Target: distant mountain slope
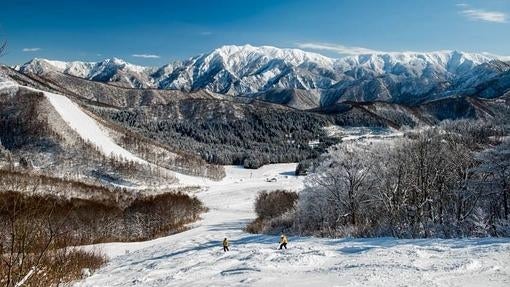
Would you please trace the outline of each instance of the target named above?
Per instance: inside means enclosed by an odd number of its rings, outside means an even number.
[[[322,115],[294,110],[284,106],[249,99],[249,104],[231,97],[223,97],[207,92],[181,92],[161,90],[127,89],[53,72],[38,76],[30,73],[24,74],[3,67],[2,71],[17,82],[46,91],[65,94],[78,103],[105,126],[121,132],[115,142],[125,145],[142,154],[149,153],[143,158],[173,170],[183,169],[184,173],[198,174],[205,173],[213,177],[218,173],[214,167],[205,162],[216,164],[245,164],[252,167],[271,162],[293,162],[318,155],[329,143],[325,143],[318,147],[310,146],[309,142],[319,139],[325,141],[326,135],[322,127],[332,124]],[[132,94],[143,94],[152,90],[159,95],[165,95],[164,101],[135,101],[126,105],[123,99],[130,98]],[[170,151],[180,156],[175,161],[164,153]],[[161,146],[162,152],[152,146]]]
[[[81,121],[69,121],[70,118],[76,116],[76,111],[79,107],[73,105],[69,100],[56,95],[19,86],[14,89],[0,89],[0,136],[1,148],[4,152],[0,159],[0,166],[18,164],[23,168],[61,177],[76,177],[92,183],[96,181],[128,187],[134,187],[148,176],[147,172],[150,168],[145,163],[137,162],[131,165],[122,161],[117,153],[109,154],[115,150],[102,145],[98,146],[98,141],[104,142],[110,147],[116,145],[111,141],[101,141],[101,137],[94,143],[89,141],[91,136],[96,138],[95,132],[102,131],[96,123],[87,116],[85,124]],[[97,128],[87,137],[87,128],[81,128],[80,124],[91,125]],[[171,176],[167,178],[169,183],[176,182]],[[124,150],[123,155],[129,154]],[[75,109],[69,109],[70,105]]]
[[[133,65],[117,58],[107,59],[100,62],[83,62],[77,61],[71,62],[55,61],[35,58],[25,65],[21,66],[19,70],[25,73],[42,74],[52,71],[101,82],[108,82],[120,86],[127,87],[146,88],[152,86],[150,76],[154,69]]]
[[[77,62],[63,62],[40,59],[35,59],[18,68],[21,72],[41,75],[56,72],[124,87],[165,89],[189,91],[207,90],[216,93],[238,96],[249,96],[302,109],[321,106],[327,106],[346,101],[383,101],[396,103],[417,104],[433,99],[446,97],[452,94],[471,90],[482,82],[492,79],[500,74],[510,70],[510,65],[492,56],[481,54],[447,51],[424,53],[387,53],[360,55],[336,59],[295,49],[282,49],[266,46],[258,47],[246,46],[225,46],[181,62],[175,62],[159,68],[151,68],[136,66],[115,58],[95,63]],[[494,97],[498,95],[488,93],[485,97]]]
[[[355,80],[349,85],[324,90],[316,89],[271,88],[260,92],[235,96],[224,95],[201,89],[189,92],[177,90],[130,88],[94,81],[55,71],[48,71],[40,74],[26,73],[3,67],[1,71],[20,84],[46,91],[65,95],[85,109],[101,124],[119,132],[115,140],[137,154],[149,154],[143,158],[173,170],[181,170],[185,173],[200,174],[215,168],[206,164],[244,164],[253,168],[265,163],[292,162],[313,157],[338,140],[330,138],[323,128],[332,125],[362,127],[383,127],[396,128],[434,125],[446,119],[474,119],[504,121],[510,118],[508,96],[510,86],[508,64],[492,60],[468,71],[480,77],[468,76],[445,82],[432,90],[448,91],[440,94],[425,92],[419,95],[406,94],[411,102],[399,103],[379,91],[387,91],[387,95],[396,95],[405,87],[395,79],[395,74]],[[320,56],[308,58],[298,52],[285,55],[289,62],[298,62],[305,59],[326,64],[331,63]],[[169,153],[180,155],[177,160],[173,160]],[[451,66],[441,72],[448,74]],[[394,83],[393,89],[389,89],[389,83]],[[474,62],[476,58],[466,60]],[[453,70],[461,69],[459,65]],[[347,97],[350,92],[353,97]]]

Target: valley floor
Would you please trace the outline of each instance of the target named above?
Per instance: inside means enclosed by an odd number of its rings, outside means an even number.
[[[227,177],[220,183],[208,183],[208,188],[197,195],[210,210],[204,217],[189,230],[178,234],[146,242],[101,244],[90,248],[98,248],[107,254],[111,259],[107,266],[82,282],[77,282],[76,286],[263,286],[276,283],[280,286],[510,286],[510,238],[442,240],[438,239],[402,240],[391,238],[363,239],[322,239],[307,237],[290,237],[289,250],[278,250],[278,236],[255,235],[242,232],[245,225],[254,218],[253,205],[256,194],[260,191],[281,188],[297,190],[302,187],[302,179],[293,175],[295,164],[278,164],[264,167],[256,171],[233,167],[227,168]],[[221,242],[224,237],[228,237],[231,243],[231,252],[222,252]],[[266,178],[277,177],[277,182],[265,182]]]

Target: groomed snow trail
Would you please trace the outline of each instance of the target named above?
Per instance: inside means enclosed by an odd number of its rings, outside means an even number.
[[[242,231],[246,224],[255,217],[253,210],[254,199],[259,191],[283,188],[296,190],[302,188],[302,179],[292,175],[296,164],[267,165],[257,170],[247,170],[237,167],[227,167],[227,176],[223,181],[210,185],[207,191],[200,192],[198,196],[210,210],[204,217],[189,230],[178,234],[146,242],[101,244],[90,248],[102,250],[111,258],[109,264],[84,281],[77,282],[76,286],[266,286],[276,283],[280,286],[510,286],[510,239],[400,240],[392,238],[362,239],[322,239],[307,237],[290,237],[289,250],[278,251],[278,236],[254,235]],[[230,238],[231,252],[224,253],[221,248],[221,242],[224,237]],[[278,182],[268,183],[264,179],[278,177]]]
[[[123,159],[146,164],[147,162],[121,147],[112,140],[103,129],[101,129],[97,122],[89,116],[75,103],[65,96],[48,92],[43,92],[46,97],[62,118],[74,130],[79,134],[81,138],[87,140],[100,149],[105,155],[109,156],[113,155],[123,158]]]

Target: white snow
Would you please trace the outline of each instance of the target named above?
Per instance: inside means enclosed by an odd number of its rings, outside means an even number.
[[[1,91],[6,94],[15,94],[18,90],[18,84],[14,82],[4,78],[0,76],[0,91]]]
[[[501,58],[493,55],[452,51],[441,51],[421,53],[415,52],[397,52],[364,54],[339,58],[331,58],[318,54],[295,49],[284,49],[268,46],[257,47],[249,45],[238,46],[227,45],[185,61],[172,63],[159,68],[137,66],[116,58],[108,59],[98,62],[66,62],[35,59],[21,66],[20,71],[44,74],[50,70],[98,81],[128,84],[132,87],[163,88],[190,90],[198,87],[216,92],[239,95],[264,91],[270,88],[293,88],[317,91],[323,89],[335,88],[335,85],[352,81],[352,74],[373,78],[382,75],[391,75],[404,82],[411,80],[421,84],[417,86],[406,84],[403,91],[418,94],[424,90],[428,91],[444,81],[449,81],[458,76],[469,75],[477,65]]]
[[[202,220],[192,225],[190,230],[166,237],[144,242],[100,244],[83,248],[102,250],[111,260],[107,265],[85,280],[76,282],[76,286],[265,286],[275,283],[286,286],[510,286],[510,238],[466,239],[441,240],[437,239],[401,240],[390,238],[360,239],[323,239],[308,237],[290,237],[289,250],[277,250],[278,236],[256,235],[244,233],[243,229],[255,216],[253,209],[254,199],[260,190],[284,189],[297,190],[302,188],[303,178],[294,176],[295,164],[268,165],[256,170],[249,170],[238,167],[226,167],[227,176],[219,183],[196,177],[177,175],[182,184],[201,185],[207,189],[197,195],[209,209]],[[100,126],[67,97],[51,93],[43,92],[61,116],[80,136],[96,145],[106,154],[112,154],[136,161],[143,161],[116,144]],[[226,236],[232,244],[230,252],[224,253],[221,249],[221,240]],[[1,83],[0,89],[14,88],[12,83]],[[277,177],[277,182],[266,182],[267,178]]]
[[[52,105],[60,115],[65,122],[83,138],[99,148],[106,156],[116,156],[124,159],[141,163],[147,163],[143,160],[116,144],[106,132],[100,127],[96,121],[89,116],[75,103],[65,96],[47,92],[43,92]]]
[[[100,244],[89,248],[102,250],[112,259],[109,263],[86,280],[77,282],[75,286],[267,286],[274,283],[283,286],[507,286],[510,282],[510,239],[465,239],[443,240],[439,239],[401,240],[390,238],[362,239],[321,239],[309,237],[290,237],[289,250],[277,250],[279,236],[255,235],[242,232],[245,225],[256,216],[253,211],[254,198],[259,191],[282,188],[296,190],[302,188],[302,178],[293,176],[295,164],[269,165],[257,170],[248,170],[237,167],[226,167],[227,176],[223,181],[209,186],[208,190],[197,195],[211,210],[188,231],[167,237],[145,242]],[[232,251],[225,253],[221,250],[221,242],[224,237],[229,238]],[[278,176],[278,182],[268,183],[264,179]]]
[[[134,65],[117,58],[106,59],[99,62],[86,62],[78,61],[68,62],[51,60],[35,58],[20,67],[19,70],[25,73],[43,74],[47,72],[57,72],[67,74],[92,80],[102,79],[104,81],[109,80],[116,75],[121,75],[126,73],[144,82],[148,85],[151,85],[152,79],[148,79],[148,75],[154,72],[154,68]],[[126,83],[130,84],[134,87],[137,87],[128,79]]]

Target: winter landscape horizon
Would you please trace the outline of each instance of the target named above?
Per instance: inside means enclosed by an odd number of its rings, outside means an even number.
[[[510,4],[509,0],[433,1],[361,0],[157,1],[141,4],[136,1],[41,1],[26,0],[0,3],[0,286],[266,286],[270,284],[290,286],[510,286],[510,37]]]

